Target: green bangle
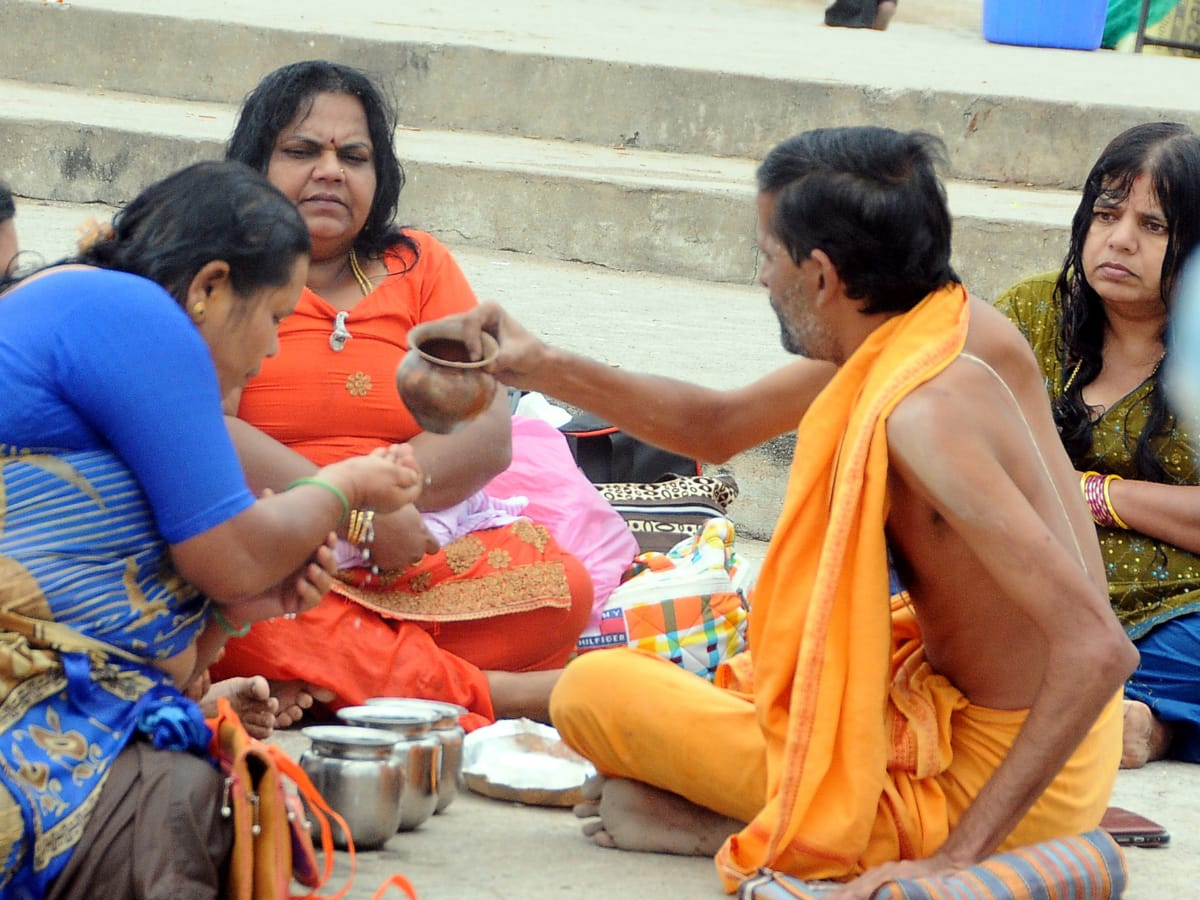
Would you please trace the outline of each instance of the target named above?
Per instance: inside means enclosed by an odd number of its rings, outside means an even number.
[[[241,637],[246,635],[250,631],[251,623],[246,623],[239,629],[234,627],[225,617],[215,603],[211,605],[211,614],[214,620],[230,637]]]
[[[304,477],[295,480],[286,487],[285,491],[301,485],[311,485],[320,487],[332,493],[340,502],[342,506],[342,513],[336,526],[343,524],[349,515],[351,507],[346,494],[335,485],[323,479],[315,477]]]

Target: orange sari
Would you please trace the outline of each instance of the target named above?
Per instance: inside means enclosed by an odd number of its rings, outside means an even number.
[[[522,521],[465,535],[407,569],[375,575],[364,569],[347,569],[319,607],[295,619],[257,623],[246,637],[230,641],[213,677],[260,674],[274,680],[302,679],[335,691],[338,707],[381,694],[448,700],[465,706],[474,714],[463,723],[469,727],[488,723],[494,718],[485,670],[532,671],[564,666],[592,610],[592,580],[576,558],[562,549],[542,526]],[[267,360],[242,394],[238,415],[320,466],[412,437],[420,430],[397,394],[394,379],[397,364],[408,349],[408,331],[417,324],[468,310],[478,304],[472,289],[447,248],[427,233],[407,230],[420,252],[398,245],[383,256],[390,274],[340,321],[348,335],[339,351],[329,342],[339,315],[322,297],[305,288],[294,313],[280,324],[280,354]]]

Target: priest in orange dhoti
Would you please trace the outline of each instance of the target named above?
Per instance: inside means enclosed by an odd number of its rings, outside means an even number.
[[[660,446],[716,462],[799,426],[787,497],[750,605],[749,650],[726,666],[713,685],[629,649],[588,655],[569,665],[551,697],[551,718],[567,740],[606,776],[581,809],[586,833],[605,847],[714,855],[727,890],[766,865],[803,878],[843,879],[836,900],[867,897],[885,880],[943,874],[971,866],[1000,849],[1095,828],[1108,802],[1121,751],[1120,687],[1138,658],[1109,608],[1095,532],[1053,425],[1037,365],[1021,336],[987,303],[969,295],[950,266],[950,217],[935,166],[942,147],[929,135],[866,127],[808,131],[776,146],[757,172],[760,270],[787,349],[805,357],[745,387],[718,391],[616,369],[546,346],[491,303],[467,315],[468,325],[497,335],[502,349],[493,371],[505,382],[553,394]],[[721,428],[696,430],[695,421],[721,422]],[[889,569],[905,588],[892,595]]]

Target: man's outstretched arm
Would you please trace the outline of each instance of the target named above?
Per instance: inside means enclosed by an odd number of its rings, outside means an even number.
[[[547,345],[529,333],[496,303],[485,303],[463,316],[468,345],[477,359],[483,355],[478,332],[489,331],[500,343],[500,354],[491,370],[500,381],[515,387],[538,391],[604,418],[633,435],[663,448],[716,463],[795,428],[804,412],[835,372],[833,365],[803,358],[741,388],[715,390],[667,377],[631,372]]]

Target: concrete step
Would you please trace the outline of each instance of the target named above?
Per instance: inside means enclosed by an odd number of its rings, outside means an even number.
[[[479,133],[402,128],[397,138],[409,179],[402,198],[401,219],[454,243],[490,249],[509,249],[552,259],[583,261],[623,271],[640,271],[751,285],[755,279],[754,160]],[[195,160],[220,156],[236,115],[235,105],[0,81],[0,134],[5,135],[0,172],[21,196],[78,202],[125,203],[150,181]],[[1077,196],[1070,192],[952,181],[947,187],[955,224],[955,262],[963,279],[981,296],[991,297],[1021,276],[1059,263]]]
[[[667,152],[758,159],[780,138],[816,126],[871,123],[929,130],[947,141],[953,178],[1076,188],[1098,151],[1113,134],[1136,122],[1166,117],[1200,126],[1200,94],[1195,60],[1107,52],[1089,53],[989,44],[980,36],[980,0],[914,0],[912,7],[936,7],[926,24],[907,24],[908,4],[888,33],[822,27],[819,0],[610,0],[533,0],[502,4],[481,0],[383,7],[375,0],[242,3],[238,0],[91,0],[86,4],[9,0],[0,6],[0,77],[235,105],[264,73],[295,58],[327,57],[374,70],[394,92],[404,125],[427,130],[484,132]]]
[[[688,380],[711,387],[734,387],[759,378],[792,359],[779,345],[779,329],[763,289],[658,275],[616,272],[592,265],[547,260],[522,253],[490,251],[459,244],[452,250],[479,297],[499,301],[536,334],[554,344],[621,367]],[[780,510],[794,438],[785,435],[712,469],[733,473],[741,491],[729,515],[745,538],[768,539]],[[79,224],[89,219],[107,221],[114,209],[103,204],[74,204],[20,199],[16,220],[22,248],[49,263],[73,253]]]

